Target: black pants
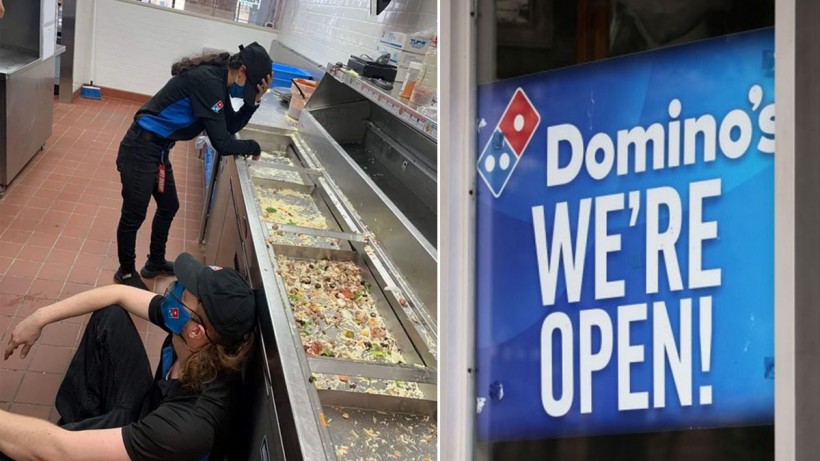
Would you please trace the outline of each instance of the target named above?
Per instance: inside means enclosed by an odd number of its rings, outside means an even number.
[[[136,328],[128,313],[121,306],[113,305],[95,312],[92,316],[57,394],[55,406],[61,416],[59,424],[65,429],[75,431],[90,429],[104,429],[121,427],[138,420],[149,410],[147,403],[154,385],[148,358]],[[0,461],[10,460],[7,456],[0,453]]]
[[[60,425],[69,430],[101,429],[120,427],[138,420],[143,410],[143,405],[153,386],[153,380],[149,361],[140,337],[129,314],[121,306],[113,305],[95,312],[92,316],[57,394],[55,406],[61,417]]]
[[[149,260],[160,262],[164,261],[169,230],[174,217],[179,208],[179,204],[172,167],[169,158],[169,146],[146,140],[142,129],[135,123],[129,129],[120,145],[117,160],[117,167],[121,177],[123,201],[117,235],[119,264],[123,273],[135,271],[135,250],[137,233],[146,217],[148,206],[152,195],[157,205],[157,209],[153,219],[150,246]],[[160,192],[158,187],[159,165],[165,164],[165,175],[164,192]]]

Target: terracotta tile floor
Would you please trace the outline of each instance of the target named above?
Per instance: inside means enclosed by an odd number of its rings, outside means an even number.
[[[81,100],[73,104],[55,103],[53,133],[42,152],[38,153],[7,189],[0,201],[0,350],[4,350],[10,333],[20,320],[42,306],[93,287],[110,284],[118,266],[116,232],[121,207],[120,182],[115,162],[119,142],[129,126],[139,105],[117,100]],[[19,352],[7,361],[0,360],[0,408],[55,421],[59,418],[53,404],[58,387],[82,335],[87,320],[86,316],[49,325],[25,359],[19,359]],[[182,251],[188,251],[203,260],[204,252],[197,242],[202,205],[202,167],[192,142],[178,143],[171,154],[181,205],[170,232],[167,257],[172,258]],[[164,335],[159,329],[140,319],[134,319],[154,368],[158,362],[159,350]],[[150,224],[155,207],[152,201],[147,218],[138,235],[136,267],[141,267],[148,252]],[[162,292],[172,279],[145,280],[157,292]]]

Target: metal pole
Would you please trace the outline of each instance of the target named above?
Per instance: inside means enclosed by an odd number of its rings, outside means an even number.
[[[820,297],[820,215],[817,211],[817,203],[820,198],[820,158],[817,154],[817,146],[820,142],[820,87],[815,83],[820,70],[820,58],[816,45],[820,39],[820,32],[815,25],[820,14],[820,2],[777,0],[775,8],[776,104],[775,209],[775,333],[776,374],[775,387],[775,456],[778,461],[805,460],[816,459],[820,448],[820,439],[815,435],[820,418],[820,337],[817,333],[820,317],[817,301]]]
[[[776,368],[775,391],[775,459],[779,461],[795,461],[797,445],[795,414],[796,410],[795,393],[795,281],[795,157],[795,135],[793,131],[795,115],[795,0],[777,0],[775,8],[775,76],[776,126],[775,184],[775,359]]]
[[[475,404],[474,379],[474,316],[475,202],[474,198],[475,170],[476,65],[475,4],[469,0],[439,1],[441,23],[440,44],[440,60],[442,67],[440,86],[441,117],[439,152],[439,208],[440,250],[439,285],[440,289],[439,312],[440,340],[439,419],[439,460],[469,460],[473,458]]]
[[[67,103],[71,103],[73,95],[73,77],[76,40],[76,8],[77,4],[76,0],[64,0],[62,10],[62,23],[60,44],[66,47],[65,52],[59,57],[60,65],[59,96],[60,102]]]

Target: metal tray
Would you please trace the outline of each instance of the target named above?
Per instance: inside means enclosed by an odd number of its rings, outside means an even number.
[[[283,269],[278,258],[283,257],[302,263],[311,263],[316,265],[318,274],[321,267],[328,265],[322,261],[352,263],[358,268],[361,280],[357,282],[365,287],[370,286],[366,296],[374,306],[376,315],[374,324],[378,325],[379,318],[383,322],[384,328],[394,342],[405,364],[423,366],[424,364],[415,347],[399,321],[392,307],[385,297],[362,256],[358,253],[347,251],[337,251],[313,248],[301,248],[273,245],[271,249],[273,251],[282,291],[287,302],[291,317],[295,319],[296,311],[293,304],[301,301],[302,295],[290,293],[292,288],[302,289],[302,294],[313,294],[312,287],[292,286],[285,281],[281,273]],[[392,346],[389,341],[381,342],[372,337],[376,335],[375,326],[352,331],[353,336],[348,338],[364,344],[370,343],[372,347],[367,349],[366,353],[359,354],[363,361],[371,361],[375,363],[390,364],[396,363],[396,357],[391,353]],[[331,312],[343,315],[345,310],[350,313],[351,308],[332,306],[333,295],[329,294],[327,300],[329,305],[325,305],[325,318],[330,318]],[[303,325],[294,321],[295,339],[304,345],[300,330],[315,331],[316,327],[325,327],[328,322],[324,325]],[[328,327],[323,331],[328,339],[345,341],[342,337],[347,332]],[[334,357],[326,358],[346,363],[338,365],[339,374],[351,373],[350,363],[356,360]],[[318,290],[324,293],[326,281],[320,281],[322,286]],[[350,298],[342,300],[348,305],[354,304]],[[358,325],[370,322],[353,322]],[[348,326],[350,318],[344,317]],[[315,341],[315,336],[305,336]],[[364,330],[368,330],[369,335],[364,335]],[[338,350],[329,350],[335,355]],[[317,355],[325,350],[315,351]],[[333,371],[331,366],[327,371]]]
[[[421,383],[403,379],[399,376],[391,378],[372,378],[364,376],[315,373],[310,377],[323,404],[343,407],[376,410],[395,413],[406,413],[432,416],[436,414],[437,405],[436,396],[436,385]],[[407,373],[395,373],[399,375],[409,375]]]
[[[252,139],[257,141],[260,145],[262,153],[260,157],[260,161],[270,163],[294,167],[304,167],[305,165],[299,154],[299,150],[291,134],[284,132],[278,132],[269,128],[261,127],[257,127],[249,125],[237,134],[243,139]]]
[[[332,249],[351,249],[346,240],[362,240],[365,238],[352,229],[343,229],[336,217],[338,213],[334,213],[328,203],[333,203],[322,189],[313,183],[309,185],[299,184],[252,176],[257,215],[269,234],[268,242],[272,244],[300,246],[315,246]],[[292,216],[296,214],[310,215],[310,219],[305,222],[296,221],[304,216]],[[269,202],[271,206],[264,206],[263,201]],[[276,222],[265,221],[266,216]],[[269,212],[268,208],[275,210]]]
[[[322,174],[314,170],[310,170],[294,166],[291,166],[278,163],[259,160],[249,164],[249,170],[252,177],[256,177],[309,186],[316,184],[311,176],[317,176]]]
[[[436,459],[437,447],[437,422],[435,417],[429,416],[402,414],[392,414],[376,411],[349,409],[326,404],[323,409],[325,419],[335,450],[338,461],[359,460],[400,460],[431,461]]]

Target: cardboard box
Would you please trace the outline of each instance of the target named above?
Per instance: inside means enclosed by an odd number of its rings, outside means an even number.
[[[388,53],[391,55],[389,63],[398,67],[408,68],[411,62],[416,62],[423,63],[425,55],[411,52],[409,51],[402,51],[396,48],[380,43],[376,48],[376,58],[384,53]]]
[[[409,51],[416,53],[425,54],[429,49],[433,42],[433,37],[424,37],[419,35],[396,32],[385,30],[380,33],[379,41],[382,43],[404,51]]]

